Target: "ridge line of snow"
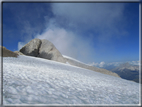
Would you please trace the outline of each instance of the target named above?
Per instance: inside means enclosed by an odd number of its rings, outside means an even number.
[[[62,55],[63,57],[68,59],[76,61],[83,64],[88,65],[78,60],[68,56],[64,55]]]

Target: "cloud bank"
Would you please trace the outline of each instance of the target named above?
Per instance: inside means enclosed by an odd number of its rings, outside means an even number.
[[[55,19],[58,24],[59,25],[66,28],[71,29],[72,29],[77,32],[87,31],[89,30],[96,33],[99,37],[100,40],[106,41],[106,39],[107,37],[109,41],[114,35],[115,33],[115,36],[119,36],[126,32],[122,30],[124,27],[124,23],[122,22],[125,22],[124,11],[125,4],[123,3],[79,3],[55,3],[53,4],[52,5],[52,10],[54,14],[56,17],[56,19]],[[120,29],[121,31],[123,33],[120,33]]]
[[[41,34],[36,35],[35,38],[44,39],[46,39],[52,42],[55,46],[63,55],[67,55],[77,59],[80,58],[84,57],[84,60],[88,60],[87,59],[90,54],[89,52],[94,52],[94,48],[92,47],[91,46],[91,40],[89,39],[85,40],[82,38],[81,38],[76,34],[72,31],[59,27],[56,26],[52,20],[49,24],[48,22],[49,25],[47,29]]]

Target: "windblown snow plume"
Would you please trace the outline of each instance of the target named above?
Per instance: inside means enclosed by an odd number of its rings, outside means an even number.
[[[20,55],[18,58],[14,58],[6,57],[3,58],[3,105],[12,104],[67,104],[139,104],[139,84],[131,81],[126,80],[112,76],[103,74],[93,71],[73,66],[66,64],[44,59],[33,57]]]

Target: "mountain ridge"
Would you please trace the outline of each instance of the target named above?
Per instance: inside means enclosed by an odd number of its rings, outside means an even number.
[[[117,73],[120,77],[125,79],[130,80],[137,82],[139,82],[139,66],[137,65],[132,65],[127,62],[128,63],[121,64],[117,67],[111,70],[113,72]]]
[[[29,42],[24,46],[20,49],[20,52],[26,55],[38,57],[43,58],[50,60],[59,61],[57,62],[65,63],[67,62],[72,65],[83,68],[91,70],[102,73],[109,75],[115,76],[120,78],[120,76],[115,73],[112,72],[107,70],[91,66],[84,64],[80,62],[78,62],[69,58],[70,57],[66,58],[68,57],[63,57],[63,56],[59,51],[54,45],[54,44],[49,41],[44,39],[42,40],[36,38],[34,39]]]
[[[20,55],[26,55],[36,57],[43,58],[48,60],[52,60],[63,63],[67,63],[74,66],[87,69],[98,72],[109,75],[113,76],[118,77],[120,78],[121,77],[117,74],[108,70],[104,69],[91,66],[90,66],[79,61],[75,59],[61,54],[54,45],[55,44],[53,44],[49,41],[44,39],[42,40],[35,38],[37,39],[34,39],[30,41],[26,44],[18,51],[13,52],[8,50],[5,48],[3,48],[7,51],[3,51],[3,53],[4,55],[9,54],[9,57],[12,57],[13,54],[17,56]],[[9,53],[10,51],[10,55]]]

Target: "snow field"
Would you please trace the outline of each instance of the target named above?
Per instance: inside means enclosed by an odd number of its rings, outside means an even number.
[[[3,104],[139,104],[139,84],[137,83],[126,80],[108,75],[103,74],[89,70],[57,62],[44,59],[27,56],[20,56],[17,58],[11,58],[9,57],[3,58],[3,89],[4,87],[3,94]]]

